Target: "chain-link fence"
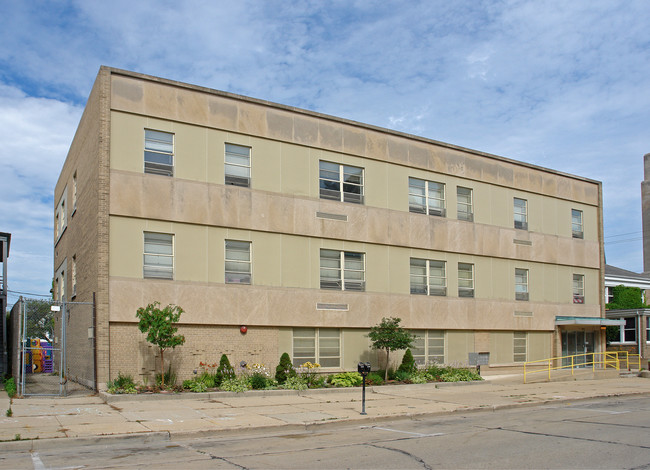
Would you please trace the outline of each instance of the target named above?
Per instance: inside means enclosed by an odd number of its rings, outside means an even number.
[[[18,367],[20,371],[20,393],[25,396],[34,395],[47,395],[66,396],[76,390],[96,390],[95,381],[94,309],[92,302],[55,302],[46,300],[24,299],[19,300],[20,307],[19,338]]]

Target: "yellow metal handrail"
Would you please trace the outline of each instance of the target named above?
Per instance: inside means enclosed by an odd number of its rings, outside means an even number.
[[[625,368],[629,370],[631,365],[636,365],[640,369],[640,354],[631,354],[626,351],[607,351],[605,352],[594,352],[555,357],[532,361],[528,361],[524,363],[524,383],[526,383],[528,375],[543,372],[548,373],[548,380],[551,381],[551,372],[555,370],[571,370],[571,375],[574,376],[574,370],[579,367],[583,368],[591,366],[592,370],[595,371],[598,364],[599,368],[607,369],[611,367],[617,370],[621,370],[621,363],[625,362]]]

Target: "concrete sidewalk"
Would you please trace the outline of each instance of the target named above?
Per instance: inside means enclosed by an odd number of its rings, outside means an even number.
[[[5,392],[0,392],[0,450],[42,448],[86,440],[91,442],[112,437],[116,439],[170,439],[260,429],[281,431],[302,430],[329,423],[351,424],[366,422],[371,423],[401,417],[414,417],[444,413],[499,409],[571,401],[591,398],[650,393],[650,379],[637,377],[621,377],[601,379],[523,384],[520,376],[493,376],[482,382],[445,384],[393,385],[366,388],[366,415],[361,415],[361,388],[347,389],[321,389],[300,391],[254,391],[238,394],[227,392],[113,396],[105,395],[14,399],[11,404]],[[13,416],[4,416],[10,407]]]

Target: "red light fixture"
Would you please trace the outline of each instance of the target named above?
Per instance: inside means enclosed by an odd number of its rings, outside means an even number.
[[[241,326],[240,329],[241,334],[246,334],[247,332],[247,327],[245,326]]]

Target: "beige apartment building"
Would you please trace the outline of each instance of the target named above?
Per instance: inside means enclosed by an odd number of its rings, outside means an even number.
[[[188,378],[201,362],[215,362],[225,352],[232,361],[262,362],[273,369],[284,351],[297,363],[320,362],[323,371],[352,370],[361,359],[382,368],[381,358],[370,348],[367,331],[384,317],[395,316],[418,337],[412,350],[418,362],[467,363],[469,353],[489,352],[490,367],[511,366],[574,351],[604,350],[602,195],[600,182],[432,140],[296,108],[132,72],[101,67],[55,189],[55,292],[69,301],[89,301],[96,295],[96,362],[99,387],[120,372],[150,377],[155,367],[154,352],[137,328],[135,310],[154,301],[183,307],[180,330],[187,343],[168,355],[180,378]]]

